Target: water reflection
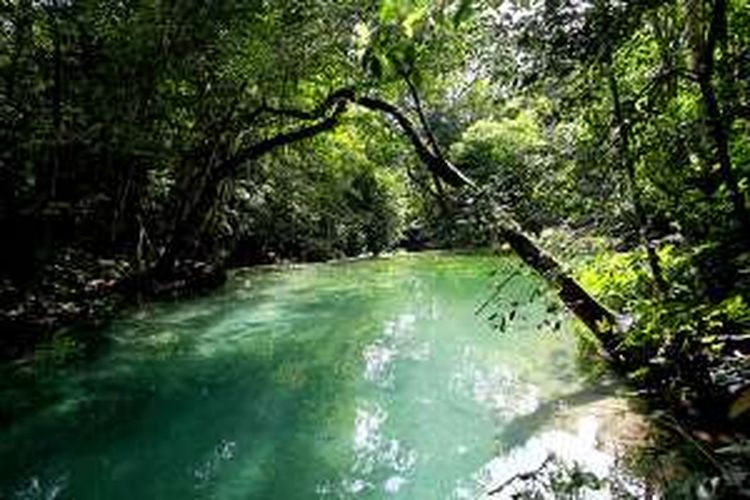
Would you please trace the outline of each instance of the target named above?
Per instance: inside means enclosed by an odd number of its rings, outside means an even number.
[[[408,482],[417,462],[417,451],[406,446],[399,440],[386,435],[385,426],[388,416],[387,412],[378,404],[371,401],[363,401],[357,406],[352,441],[353,461],[349,475],[337,483],[323,482],[316,490],[319,496],[345,497],[380,489],[387,494],[395,494]]]
[[[236,445],[235,441],[221,440],[211,452],[206,460],[194,469],[192,473],[196,482],[195,489],[200,489],[206,486],[215,478],[222,463],[233,459],[235,455]]]
[[[573,430],[550,429],[531,437],[523,446],[512,449],[509,453],[496,457],[482,467],[474,476],[479,488],[473,492],[475,496],[483,490],[486,498],[509,499],[533,492],[535,498],[556,498],[560,492],[555,489],[564,487],[566,476],[573,471],[589,479],[575,488],[576,498],[592,499],[625,498],[640,498],[645,492],[645,486],[619,469],[616,456],[601,450],[599,435],[601,420],[597,415],[585,415],[577,419]],[[457,489],[457,493],[466,494],[466,488],[461,484]],[[456,494],[456,498],[469,498]]]
[[[379,340],[374,343],[366,346],[363,352],[363,356],[365,361],[365,371],[364,375],[365,379],[382,387],[387,387],[392,386],[394,379],[393,380],[392,361],[396,358],[397,351],[394,347],[387,345],[384,340]]]
[[[395,381],[394,366],[397,358],[415,361],[423,361],[428,359],[430,354],[430,345],[428,341],[419,341],[416,336],[417,318],[413,313],[399,314],[395,319],[384,322],[383,335],[364,347],[362,354],[364,361],[364,379],[382,388],[392,388]]]
[[[499,421],[506,421],[516,416],[529,414],[535,411],[539,405],[539,391],[537,387],[529,383],[522,381],[508,366],[487,366],[487,362],[481,363],[476,348],[467,345],[463,351],[462,359],[450,382],[450,389],[453,393],[468,395],[476,402],[490,409]]]
[[[36,476],[29,479],[27,483],[16,490],[14,497],[20,500],[55,500],[62,497],[69,478],[65,473],[47,480]]]

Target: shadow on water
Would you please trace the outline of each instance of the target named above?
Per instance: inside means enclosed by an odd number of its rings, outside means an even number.
[[[524,445],[530,438],[537,434],[554,419],[560,410],[573,408],[591,403],[616,395],[617,391],[617,384],[602,381],[600,384],[586,386],[568,395],[542,402],[533,412],[515,417],[504,425],[497,438],[498,442],[502,443],[505,452]]]
[[[254,319],[252,314],[238,318],[237,296],[202,306],[202,314],[190,315],[187,307],[178,307],[173,317],[159,313],[159,321],[126,321],[126,348],[116,349],[99,363],[48,383],[54,385],[55,401],[2,432],[0,447],[0,498],[46,498],[53,491],[64,490],[63,498],[192,498],[213,497],[215,488],[222,488],[221,498],[309,498],[317,482],[336,466],[327,450],[331,441],[339,438],[329,431],[337,420],[354,421],[353,409],[335,404],[349,395],[349,382],[359,376],[361,341],[326,343],[327,325],[307,320],[327,294],[327,290],[297,289],[294,302],[273,313],[285,319],[269,326],[264,318]],[[353,328],[365,327],[369,315],[357,313],[357,307],[347,307],[341,314],[351,316]],[[345,294],[338,301],[353,306],[356,297]],[[262,311],[254,297],[248,309]],[[294,470],[294,480],[284,476],[286,470]]]
[[[76,398],[64,401],[54,410],[38,418],[36,423],[6,437],[0,447],[0,498],[17,496],[35,481],[42,485],[62,481],[68,498],[145,498],[149,497],[192,498],[210,495],[218,476],[231,473],[241,463],[248,471],[267,463],[270,469],[258,473],[252,484],[254,491],[242,493],[264,499],[263,491],[285,492],[284,498],[304,497],[321,473],[320,440],[326,441],[325,421],[336,416],[334,401],[346,391],[346,377],[330,377],[330,368],[321,364],[305,364],[295,359],[305,354],[289,345],[290,355],[281,360],[276,356],[222,355],[204,359],[184,359],[161,366],[148,361],[118,367],[115,373],[105,373],[79,384]],[[293,482],[272,472],[285,470],[285,462],[296,471],[309,470],[310,477],[296,477]],[[271,448],[262,446],[270,435],[279,437]],[[60,441],[67,441],[69,448],[60,453]],[[306,432],[315,433],[317,427],[319,436],[299,436]],[[305,467],[300,464],[318,464],[317,468]],[[294,483],[307,485],[301,491]]]

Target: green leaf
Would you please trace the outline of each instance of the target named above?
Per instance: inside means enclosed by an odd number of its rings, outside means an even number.
[[[383,0],[380,8],[379,17],[381,22],[385,23],[389,23],[396,22],[400,16],[401,8],[401,0]]]
[[[405,33],[408,38],[412,38],[421,31],[421,29],[427,10],[426,6],[415,9],[410,13],[406,17],[402,24]]]
[[[746,412],[750,411],[750,386],[741,391],[740,395],[734,401],[730,407],[728,415],[730,419],[735,419]]]
[[[471,16],[472,12],[472,0],[460,0],[459,5],[453,17],[453,23],[455,27],[458,27],[461,23],[465,21]]]

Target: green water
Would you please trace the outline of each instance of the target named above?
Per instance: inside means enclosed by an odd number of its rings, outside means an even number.
[[[0,431],[0,498],[146,499],[477,498],[504,475],[540,460],[551,439],[574,438],[575,434],[555,428],[551,414],[559,407],[590,395],[575,368],[575,344],[565,324],[558,330],[539,324],[556,320],[544,299],[528,300],[540,283],[529,276],[516,276],[503,291],[503,309],[520,302],[515,318],[502,334],[474,312],[491,293],[493,285],[514,263],[489,256],[423,254],[341,264],[310,265],[290,269],[242,270],[233,275],[226,286],[209,296],[175,303],[152,305],[126,315],[108,330],[113,345],[96,361],[43,382],[57,395],[56,401]]]

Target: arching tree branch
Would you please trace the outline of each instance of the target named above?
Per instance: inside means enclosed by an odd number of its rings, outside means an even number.
[[[281,133],[247,147],[241,149],[231,158],[220,165],[218,169],[223,175],[232,175],[241,166],[248,161],[256,159],[280,147],[302,141],[334,128],[339,124],[340,117],[348,106],[348,100],[337,100],[331,114],[314,124],[301,127],[288,132]],[[304,119],[312,119],[311,114]],[[294,112],[300,116],[303,112]],[[282,113],[278,109],[273,112]]]
[[[317,123],[301,127],[288,132],[284,132],[242,149],[218,168],[229,176],[242,164],[257,158],[279,147],[313,137],[338,125],[343,112],[347,109],[349,102],[368,109],[384,113],[394,119],[410,141],[420,159],[438,178],[454,187],[470,186],[476,187],[475,183],[444,158],[441,154],[434,152],[423,142],[411,120],[395,106],[378,98],[357,95],[352,88],[344,88],[334,92],[322,103],[311,111],[287,108],[275,108],[263,105],[253,115],[265,113],[296,118],[304,120],[319,120]]]
[[[409,140],[420,159],[436,177],[456,188],[468,188],[479,192],[478,186],[438,152],[433,152],[423,141],[410,119],[395,106],[381,99],[365,96],[357,96],[353,89],[345,88],[331,94],[321,105],[308,112],[299,110],[264,108],[258,112],[290,116],[305,120],[318,120],[314,123],[281,133],[241,149],[231,158],[219,165],[216,172],[219,177],[235,175],[240,166],[246,162],[255,159],[280,147],[298,142],[335,128],[349,105],[353,104],[388,115],[395,121]],[[522,260],[555,286],[563,303],[595,333],[608,353],[616,360],[617,339],[616,316],[585,291],[563,268],[554,258],[545,252],[513,222],[502,222],[497,229],[500,237],[509,244]]]
[[[468,177],[444,158],[432,152],[423,142],[410,120],[397,108],[391,104],[376,98],[366,97],[358,97],[355,102],[361,106],[373,110],[382,112],[394,118],[412,144],[420,160],[443,181],[454,187],[470,186],[476,188],[476,184]]]
[[[443,156],[441,149],[428,123],[421,103],[421,99],[416,86],[410,77],[407,73],[403,73],[402,76],[408,88],[415,106],[418,118],[424,131],[425,135],[433,150],[436,156],[444,157]]]

